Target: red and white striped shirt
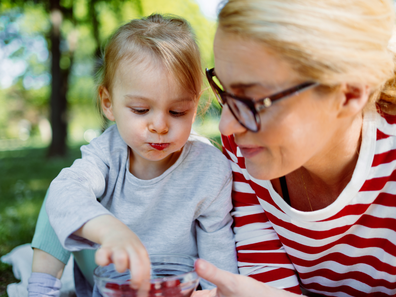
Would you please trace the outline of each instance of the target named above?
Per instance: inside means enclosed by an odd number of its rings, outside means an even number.
[[[234,176],[233,196],[235,225],[234,229],[237,248],[240,273],[249,276],[273,286],[301,294],[300,285],[309,291],[328,296],[396,296],[396,290],[396,116],[382,115],[372,111],[365,113],[363,127],[361,148],[355,170],[349,183],[334,203],[323,209],[310,212],[299,211],[289,206],[273,188],[270,181],[256,179],[250,176],[246,170],[243,157],[232,137],[222,137],[224,153],[230,161]]]

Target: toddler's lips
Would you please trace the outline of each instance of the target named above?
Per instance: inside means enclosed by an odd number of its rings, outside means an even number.
[[[170,143],[149,143],[150,146],[157,150],[163,150],[169,147],[170,145]]]

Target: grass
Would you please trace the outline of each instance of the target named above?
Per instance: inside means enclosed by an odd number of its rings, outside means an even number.
[[[14,248],[22,244],[30,243],[32,239],[39,211],[47,189],[51,181],[59,172],[64,167],[70,166],[74,160],[80,156],[79,146],[70,147],[67,158],[49,159],[45,159],[47,148],[28,148],[19,150],[7,151],[0,151],[0,168],[1,172],[0,185],[0,257],[8,253]],[[6,288],[8,284],[20,281],[14,278],[11,266],[4,263],[0,262],[0,297],[7,297]]]

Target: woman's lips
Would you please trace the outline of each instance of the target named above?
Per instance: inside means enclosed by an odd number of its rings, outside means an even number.
[[[251,158],[258,154],[259,153],[263,151],[263,147],[259,147],[256,146],[252,147],[239,147],[242,155],[246,158]]]
[[[170,143],[149,143],[150,146],[157,150],[163,150],[169,147],[170,145]]]

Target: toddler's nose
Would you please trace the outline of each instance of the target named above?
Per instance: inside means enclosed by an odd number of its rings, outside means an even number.
[[[169,128],[167,122],[162,118],[156,118],[150,123],[149,127],[149,131],[153,133],[164,134],[168,133]]]

